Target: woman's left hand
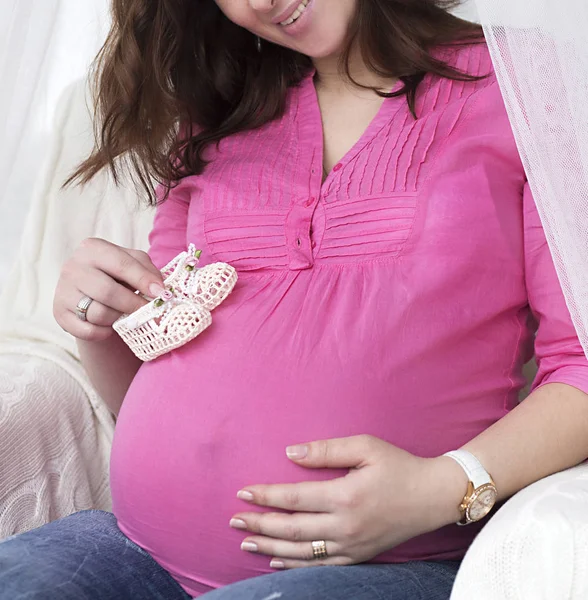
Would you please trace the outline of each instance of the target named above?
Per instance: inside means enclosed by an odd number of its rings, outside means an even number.
[[[282,569],[322,565],[348,565],[367,561],[384,551],[418,535],[434,530],[459,519],[458,506],[467,488],[467,479],[462,469],[452,459],[445,457],[430,459],[420,458],[373,436],[362,435],[353,437],[319,441],[288,448],[288,457],[301,466],[309,468],[350,468],[346,476],[325,481],[284,484],[248,486],[237,493],[239,498],[260,506],[282,509],[292,512],[244,512],[236,514],[231,520],[230,526],[257,534],[245,539],[241,547],[245,550],[274,557],[270,566]],[[327,559],[314,560],[311,541],[326,540]]]

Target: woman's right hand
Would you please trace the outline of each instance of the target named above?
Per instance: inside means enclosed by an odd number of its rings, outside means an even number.
[[[67,262],[63,265],[54,298],[53,311],[54,316],[60,326],[75,337],[87,341],[103,341],[113,334],[112,324],[124,313],[132,313],[148,302],[133,290],[137,290],[152,299],[164,292],[162,275],[145,252],[121,247],[99,238],[87,238],[81,243]],[[85,295],[93,299],[86,314],[87,321],[80,320],[76,314],[76,306]]]

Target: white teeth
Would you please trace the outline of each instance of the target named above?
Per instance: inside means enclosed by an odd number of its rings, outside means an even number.
[[[303,0],[296,9],[290,18],[280,23],[281,26],[286,26],[291,24],[297,20],[301,15],[304,11],[310,0]]]

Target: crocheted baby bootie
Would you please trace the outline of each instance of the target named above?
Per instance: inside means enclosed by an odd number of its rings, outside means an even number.
[[[177,290],[177,294],[193,301],[211,311],[223,302],[235,286],[237,279],[236,269],[225,263],[213,263],[200,268],[196,268],[202,251],[196,249],[194,244],[190,244],[187,252],[181,253],[161,270],[167,285],[172,285]]]
[[[237,279],[236,269],[225,263],[214,263],[201,268],[197,267],[201,252],[195,248],[194,244],[190,244],[187,252],[182,252],[161,270],[164,279],[165,293],[129,315],[122,315],[112,326],[137,357],[144,361],[149,361],[183,345],[196,337],[213,322],[210,312],[226,299],[235,286]]]

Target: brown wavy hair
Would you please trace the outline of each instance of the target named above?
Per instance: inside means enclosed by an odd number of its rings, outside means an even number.
[[[203,152],[207,146],[235,133],[253,129],[281,116],[289,88],[298,84],[313,66],[308,56],[263,40],[260,45],[254,35],[227,19],[213,0],[111,0],[112,25],[108,36],[90,69],[94,122],[95,146],[90,156],[81,163],[64,183],[63,188],[75,181],[85,184],[107,166],[118,185],[121,167],[128,168],[133,181],[145,190],[150,204],[157,203],[153,179],[164,186],[166,199],[173,184],[185,176],[202,173],[206,166]],[[403,87],[392,95],[373,88],[381,97],[406,95],[409,107],[416,120],[415,103],[417,87],[428,72],[461,82],[481,79],[464,73],[431,55],[431,49],[437,46],[483,42],[483,31],[479,25],[461,19],[448,12],[460,4],[460,0],[358,0],[358,9],[349,31],[346,49],[340,60],[340,70],[350,78],[348,62],[352,47],[356,42],[369,68],[381,77],[402,79]]]

